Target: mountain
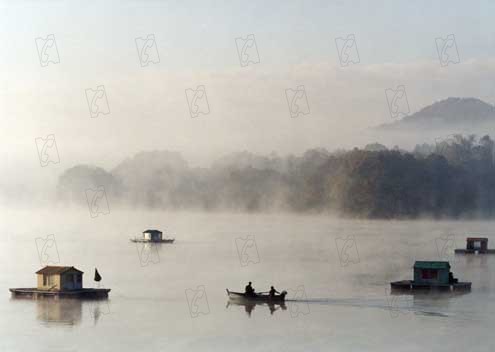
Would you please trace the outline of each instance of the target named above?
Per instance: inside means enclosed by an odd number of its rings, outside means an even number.
[[[395,131],[408,130],[425,131],[447,129],[457,129],[474,132],[484,130],[488,127],[495,127],[495,106],[489,104],[476,98],[456,98],[451,97],[434,103],[411,115],[406,116],[400,120],[387,124],[383,124],[377,127],[378,130],[387,131]]]

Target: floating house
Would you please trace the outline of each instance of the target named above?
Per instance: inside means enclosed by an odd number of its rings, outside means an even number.
[[[163,232],[155,229],[149,229],[147,230],[146,230],[142,233],[142,237],[140,238],[131,239],[132,242],[142,242],[161,243],[173,243],[175,239],[163,238]]]
[[[443,261],[416,261],[414,265],[414,279],[391,282],[391,286],[392,290],[427,290],[451,290],[456,291],[471,290],[471,282],[460,282],[455,278],[450,270],[450,266],[449,262]]]
[[[85,298],[106,298],[110,289],[98,288],[83,288],[83,272],[72,266],[46,266],[36,272],[37,278],[37,288],[11,288],[9,289],[14,297],[19,297],[21,296],[35,298],[48,296],[52,297]]]
[[[466,240],[466,249],[455,249],[455,253],[460,254],[495,254],[495,249],[488,249],[488,238],[482,237],[468,237]]]
[[[37,288],[40,290],[66,290],[81,289],[83,288],[83,284],[82,280],[83,272],[73,267],[61,266],[45,266],[45,267],[36,272],[37,276]]]
[[[157,230],[153,229],[149,229],[143,232],[143,239],[151,241],[161,241],[162,239],[163,234],[162,231]]]

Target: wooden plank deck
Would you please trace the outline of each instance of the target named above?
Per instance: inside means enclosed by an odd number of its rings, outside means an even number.
[[[98,288],[87,288],[75,290],[65,290],[61,291],[53,290],[42,290],[35,288],[10,288],[9,290],[12,294],[13,297],[38,298],[44,297],[65,298],[99,299],[104,298],[108,298],[108,294],[112,289]]]

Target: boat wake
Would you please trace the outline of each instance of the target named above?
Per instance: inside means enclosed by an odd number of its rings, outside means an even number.
[[[363,298],[324,298],[302,299],[286,299],[287,304],[305,303],[311,305],[323,305],[342,306],[360,308],[371,308],[387,310],[394,316],[411,313],[419,315],[439,317],[447,318],[453,316],[451,314],[431,309],[433,307],[425,307],[413,301],[412,297],[391,296],[386,298],[367,299]]]

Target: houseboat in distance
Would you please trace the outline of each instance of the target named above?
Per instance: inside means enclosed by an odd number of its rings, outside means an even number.
[[[83,288],[83,272],[72,266],[47,266],[37,271],[37,288],[11,288],[9,289],[13,297],[39,298],[44,297],[67,298],[81,298],[96,299],[107,298],[111,289],[101,288]]]
[[[172,243],[176,240],[173,238],[163,238],[163,232],[155,229],[148,229],[143,232],[141,238],[137,238],[131,239],[132,242],[153,243]]]
[[[455,249],[455,254],[495,254],[495,249],[488,249],[488,238],[482,237],[468,237],[466,240],[466,249]]]
[[[393,282],[390,282],[392,291],[432,290],[443,291],[469,291],[471,288],[471,282],[460,282],[455,278],[450,270],[450,264],[446,261],[416,261],[414,265],[414,280],[405,280]]]

